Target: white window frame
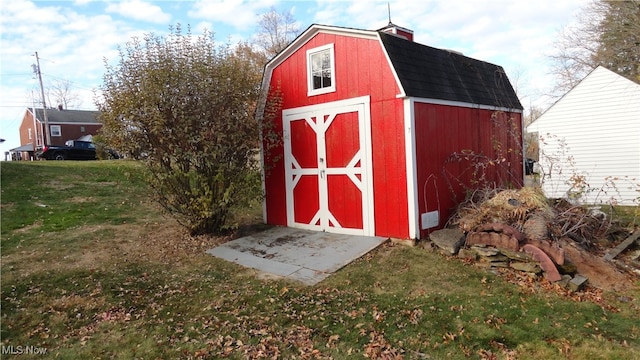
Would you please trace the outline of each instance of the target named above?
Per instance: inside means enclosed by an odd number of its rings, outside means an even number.
[[[60,137],[62,136],[61,131],[61,126],[59,125],[51,125],[50,128],[50,135],[53,137]]]
[[[306,52],[307,68],[307,73],[308,95],[309,96],[324,94],[336,91],[335,68],[334,44],[333,43],[307,50]],[[329,50],[331,77],[331,84],[330,86],[317,89],[313,89],[313,81],[312,66],[311,57],[317,53]]]
[[[30,128],[26,129],[28,130],[28,139],[31,140],[32,140],[32,129]]]

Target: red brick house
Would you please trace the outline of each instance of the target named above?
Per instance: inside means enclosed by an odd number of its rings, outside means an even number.
[[[47,109],[46,113],[50,132],[50,145],[63,145],[68,140],[74,140],[95,135],[102,126],[98,119],[99,111],[73,110],[67,110],[60,107],[55,109]],[[35,116],[32,108],[28,108],[25,112],[23,119],[19,128],[20,136],[20,147],[12,150],[19,152],[27,152],[21,158],[32,157],[35,150],[42,147],[46,141],[46,137],[44,131],[44,109],[35,109]]]
[[[471,185],[481,183],[493,186],[522,186],[524,170],[522,146],[522,106],[502,67],[467,57],[457,52],[429,47],[413,41],[413,31],[390,24],[380,30],[365,30],[313,24],[266,65],[263,81],[264,93],[273,94],[277,90],[282,97],[282,108],[271,126],[282,140],[281,146],[263,151],[263,160],[269,170],[264,172],[264,220],[269,224],[348,234],[372,235],[406,239],[425,238],[431,230],[443,227],[457,204]]]

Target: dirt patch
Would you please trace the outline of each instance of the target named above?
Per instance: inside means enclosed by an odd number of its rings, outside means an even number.
[[[114,264],[140,262],[151,262],[165,264],[176,264],[193,260],[194,257],[206,256],[205,251],[218,245],[238,237],[247,235],[263,230],[264,226],[259,224],[243,226],[237,231],[224,236],[205,235],[199,236],[191,236],[186,229],[170,218],[165,218],[160,222],[152,222],[145,224],[100,225],[83,226],[67,230],[58,236],[62,238],[79,240],[68,242],[62,247],[55,244],[55,239],[42,240],[36,247],[2,256],[3,268],[9,271],[3,275],[9,277],[16,276],[23,277],[38,272],[71,269],[90,269],[113,268]],[[41,226],[41,221],[14,231],[18,232],[27,232]],[[77,198],[73,201],[90,201],[89,198]]]
[[[13,208],[15,205],[15,203],[11,202],[9,203],[0,203],[0,207],[1,209],[5,209],[7,210]]]
[[[78,243],[67,243],[63,245],[58,245],[58,238],[53,238],[46,234],[41,234],[33,239],[38,244],[31,247],[27,250],[21,250],[2,256],[3,268],[10,272],[2,274],[8,276],[19,276],[23,277],[38,272],[66,269],[96,269],[118,254],[118,247],[111,242],[98,240],[102,236],[96,235],[94,239],[93,234],[107,230],[114,232],[116,238],[120,234],[125,238],[132,233],[131,229],[124,229],[120,230],[121,226],[101,225],[85,226],[66,231],[60,236],[70,239],[76,238],[89,240],[78,240]],[[42,222],[37,222],[31,225],[15,230],[16,233],[24,233],[41,226]],[[127,243],[126,239],[122,243]]]
[[[65,182],[54,180],[52,180],[47,183],[47,187],[52,189],[59,190],[65,190],[73,188],[75,186],[73,181],[65,181]]]
[[[612,264],[606,261],[599,256],[594,255],[583,249],[568,241],[564,241],[560,244],[566,253],[566,257],[577,267],[578,273],[587,277],[590,284],[596,287],[606,290],[623,290],[628,288],[634,286],[634,276],[619,270]]]
[[[66,200],[67,202],[74,203],[85,203],[96,202],[96,198],[94,197],[81,197],[77,196]]]
[[[77,260],[78,263],[88,265],[113,261],[125,261],[129,262],[144,261],[158,262],[165,264],[173,264],[189,260],[196,256],[204,256],[207,250],[238,237],[248,235],[262,230],[264,226],[243,226],[238,231],[222,236],[209,235],[191,236],[186,229],[170,218],[165,218],[164,221],[144,224],[126,224],[109,227],[115,231],[113,238],[108,241],[102,241],[83,252]],[[84,231],[92,231],[85,228]]]
[[[118,183],[113,181],[99,181],[95,182],[81,182],[81,184],[92,187],[99,186],[109,186],[114,187],[118,185]]]
[[[25,233],[42,226],[42,221],[37,221],[33,223],[33,224],[25,226],[21,228],[14,230],[14,232],[19,233]]]
[[[205,250],[230,240],[231,236],[218,237],[210,235],[202,236],[190,236],[187,230],[172,220],[167,220],[166,222],[150,224],[145,225],[140,228],[138,237],[132,240],[132,244],[128,247],[129,255],[135,258],[142,258],[169,263],[180,261],[191,256],[204,254]]]

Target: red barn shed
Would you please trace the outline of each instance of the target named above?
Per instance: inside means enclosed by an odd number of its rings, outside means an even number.
[[[386,28],[374,31],[313,24],[265,66],[263,89],[272,96],[278,91],[283,105],[271,127],[282,140],[281,146],[263,151],[265,200],[264,205],[265,223],[337,233],[381,236],[404,239],[424,238],[430,230],[443,227],[466,191],[476,186],[522,186],[524,171],[522,153],[522,107],[502,67],[467,57],[452,51],[438,49],[413,42],[413,31],[390,24]]]

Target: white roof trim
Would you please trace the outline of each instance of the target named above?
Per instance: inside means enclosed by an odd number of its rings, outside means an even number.
[[[378,37],[376,31],[356,29],[331,26],[315,24],[313,24],[299,36],[281,52],[268,62],[265,68],[269,71],[274,68],[294,53],[318,33],[322,33],[356,37],[372,39],[376,39]]]
[[[439,105],[454,106],[460,107],[473,108],[485,110],[493,110],[509,112],[522,113],[524,110],[511,108],[488,105],[477,104],[455,101],[427,98],[423,98],[411,97],[416,102],[423,103],[427,103]]]

